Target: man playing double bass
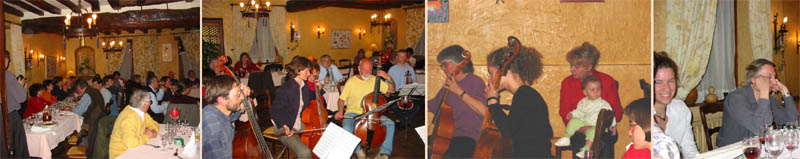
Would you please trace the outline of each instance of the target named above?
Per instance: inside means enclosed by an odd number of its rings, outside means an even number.
[[[203,148],[203,158],[232,158],[233,154],[233,149],[234,129],[232,122],[238,119],[243,112],[244,106],[243,99],[251,94],[248,86],[242,86],[242,90],[239,89],[239,83],[231,76],[225,75],[221,75],[210,79],[203,79],[207,81],[204,98],[207,105],[202,109],[202,127],[204,139],[202,140]]]
[[[443,157],[446,158],[472,158],[474,153],[480,133],[484,114],[487,108],[484,102],[486,98],[484,90],[486,85],[482,79],[473,73],[474,69],[471,61],[465,61],[468,63],[460,70],[456,70],[458,64],[466,59],[461,55],[464,50],[460,45],[453,45],[442,50],[437,56],[437,60],[441,65],[441,69],[445,74],[454,76],[448,78],[445,84],[432,100],[428,101],[428,119],[432,120],[435,115],[434,113],[440,110],[440,104],[446,91],[450,91],[445,99],[445,104],[451,106],[454,120],[453,131],[453,136],[449,143],[443,143],[449,145]],[[437,127],[439,125],[434,125],[428,120],[428,126]]]
[[[345,118],[342,123],[344,129],[352,133],[354,132],[355,120],[352,118],[362,114],[365,112],[362,106],[362,102],[367,95],[374,91],[376,77],[370,74],[373,68],[370,59],[362,59],[358,67],[359,73],[355,78],[349,78],[345,84],[338,101],[339,109],[335,115],[335,120],[340,120],[344,117]],[[380,147],[380,155],[376,158],[388,158],[392,151],[392,143],[394,132],[395,122],[385,116],[381,116],[381,122],[386,128],[386,135],[385,139]],[[380,92],[384,94],[395,93],[395,87],[390,75],[383,71],[378,70],[377,75],[385,79],[385,81],[380,81]],[[365,152],[359,147],[356,148],[358,158],[361,159],[366,158]],[[345,102],[348,102],[345,110]]]

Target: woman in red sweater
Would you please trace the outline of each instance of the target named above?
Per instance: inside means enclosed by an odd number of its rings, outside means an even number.
[[[28,99],[25,110],[23,114],[23,118],[27,118],[33,114],[43,111],[44,107],[47,105],[53,104],[42,98],[41,99],[41,95],[46,91],[43,89],[43,85],[39,84],[34,84],[29,87],[29,92],[31,97]]]
[[[234,71],[241,77],[247,77],[247,75],[253,72],[256,72],[260,71],[259,67],[252,61],[248,53],[242,53],[240,56],[239,62],[236,63],[234,67]]]

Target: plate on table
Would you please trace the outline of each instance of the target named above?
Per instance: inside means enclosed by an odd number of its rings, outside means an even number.
[[[38,126],[44,128],[50,128],[54,127],[58,125],[58,123],[54,121],[47,121],[49,122],[44,122],[36,124],[36,126]]]

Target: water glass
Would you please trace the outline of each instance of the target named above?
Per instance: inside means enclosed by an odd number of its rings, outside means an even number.
[[[786,147],[786,150],[788,150],[790,154],[790,158],[793,158],[792,151],[793,153],[793,150],[797,149],[798,144],[800,144],[800,138],[798,138],[798,130],[794,129],[795,130],[787,130],[784,134],[784,143]]]
[[[782,131],[774,130],[773,131],[769,131],[767,136],[766,137],[765,141],[764,148],[768,154],[770,156],[773,158],[777,158],[781,153],[785,147],[784,145],[783,134],[780,132]]]

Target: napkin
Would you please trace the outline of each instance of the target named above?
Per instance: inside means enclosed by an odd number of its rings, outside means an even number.
[[[726,146],[704,153],[699,154],[695,157],[700,159],[705,158],[735,158],[743,154],[743,150],[742,152],[743,146],[740,144],[731,144],[733,145]]]
[[[37,133],[41,133],[46,132],[51,130],[51,128],[45,128],[37,126],[35,126],[35,125],[31,127],[31,131]]]
[[[195,137],[195,133],[193,130],[191,137],[188,139],[190,140],[185,146],[183,150],[182,155],[190,157],[195,155],[197,150],[197,145]]]

